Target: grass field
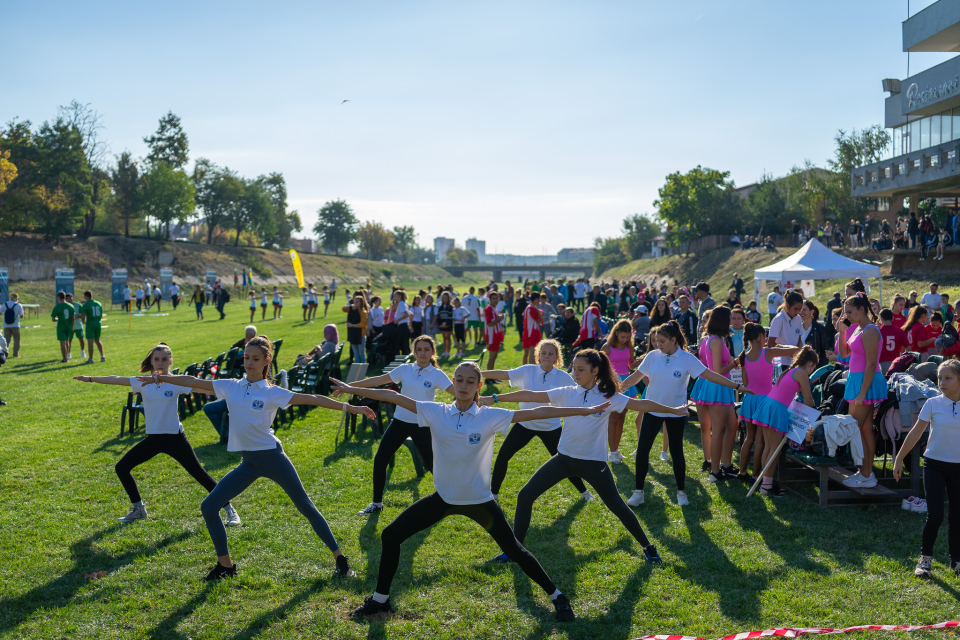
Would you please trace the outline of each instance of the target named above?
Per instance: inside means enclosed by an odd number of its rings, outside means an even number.
[[[689,508],[677,507],[671,467],[657,460],[651,466],[646,503],[636,511],[666,561],[662,568],[650,569],[637,544],[600,503],[585,504],[569,484],[561,484],[538,500],[526,544],[573,603],[579,621],[561,626],[555,622],[548,598],[515,567],[486,564],[499,550],[474,522],[454,517],[407,541],[392,593],[399,614],[387,622],[357,624],[345,617],[374,587],[380,551],[379,531],[410,503],[433,490],[430,474],[418,481],[408,454],[402,448],[387,486],[386,511],[368,521],[354,514],[370,501],[372,461],[377,445],[368,430],[346,443],[333,443],[340,414],[317,409],[278,434],[310,493],[359,573],[356,579],[334,580],[332,559],[279,488],[263,479],[234,501],[244,525],[229,532],[231,550],[240,567],[240,577],[209,586],[199,580],[215,558],[198,510],[204,491],[170,459],[158,458],[134,471],[151,518],[123,527],[116,520],[130,505],[112,469],[121,455],[143,435],[118,437],[123,388],[72,382],[74,374],[133,374],[149,348],[161,340],[170,344],[179,367],[218,353],[241,336],[248,317],[244,303],[233,302],[224,321],[196,321],[189,305],[165,316],[131,318],[109,311],[103,334],[109,361],[92,365],[60,364],[53,326],[46,316],[25,323],[23,354],[0,369],[0,394],[9,404],[0,413],[0,638],[598,638],[623,639],[650,633],[678,633],[714,637],[724,633],[777,626],[843,626],[867,623],[929,623],[956,618],[960,580],[946,570],[946,530],[937,545],[934,581],[920,582],[913,578],[923,516],[887,506],[821,509],[798,499],[747,498],[742,485],[712,486],[699,471],[698,428],[687,428]],[[294,305],[283,320],[256,323],[263,334],[285,340],[279,363],[286,366],[320,339],[322,322],[303,324]],[[225,451],[205,416],[196,414],[183,422],[205,468],[219,478],[239,462],[239,456]],[[535,443],[514,458],[500,499],[511,521],[518,490],[547,456]],[[522,357],[512,328],[499,367],[517,366]],[[623,495],[633,488],[633,461],[613,468]],[[621,451],[632,452],[636,440],[630,415]],[[107,577],[87,581],[84,573],[107,570]],[[343,313],[332,314],[342,329]]]

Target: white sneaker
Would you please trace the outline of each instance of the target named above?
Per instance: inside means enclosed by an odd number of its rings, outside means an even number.
[[[858,470],[855,474],[844,479],[842,482],[843,485],[849,487],[859,487],[861,482],[864,478]]]
[[[918,499],[916,496],[910,496],[910,497],[903,499],[901,505],[901,509],[908,511],[912,511],[914,505]]]
[[[86,357],[85,351],[83,348],[81,351],[81,359],[85,359]]]
[[[450,356],[449,352],[443,352],[443,353],[441,357],[448,357]]]
[[[581,495],[584,501],[587,502],[592,502],[594,501],[594,497],[590,491],[586,489]]]
[[[68,352],[67,356],[67,360],[71,360],[72,358],[72,352]]]
[[[689,501],[685,492],[681,491],[677,491],[677,504],[680,506],[685,506],[689,505]]]
[[[665,451],[661,451],[660,456],[660,460],[665,462],[669,462],[670,460],[669,454]]]
[[[129,513],[124,516],[119,518],[119,522],[132,522],[136,520],[147,518],[147,513],[144,505],[133,505]]]
[[[623,457],[621,453],[617,450],[608,453],[608,461],[612,462],[616,464],[623,464]]]
[[[106,360],[105,356],[101,356],[100,360],[101,362],[105,362]]]
[[[358,516],[372,515],[382,510],[384,505],[375,503],[370,503],[362,510],[357,513]]]
[[[923,499],[917,499],[915,503],[912,506],[911,511],[918,513],[927,513],[927,501]]]
[[[632,507],[636,507],[644,504],[644,490],[634,490],[631,496],[627,501],[627,504]]]
[[[227,517],[227,520],[224,525],[230,527],[241,526],[241,520],[235,508],[231,505],[223,507]]]
[[[871,473],[870,476],[865,478],[861,474],[861,480],[859,486],[862,488],[871,488],[876,486],[878,482],[876,478],[874,473]]]

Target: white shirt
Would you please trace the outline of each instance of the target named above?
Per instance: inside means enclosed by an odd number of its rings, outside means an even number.
[[[146,284],[145,285],[145,293],[148,297],[149,296],[151,295],[152,291],[151,285],[148,283]]]
[[[136,296],[138,300],[139,300],[143,299],[144,295],[144,291],[142,289],[138,289],[136,293]]]
[[[250,303],[250,309],[255,309],[256,307],[256,300],[255,296],[251,296],[249,297]]]
[[[171,298],[177,296],[178,296],[180,289],[178,285],[171,285],[169,292]]]
[[[526,391],[546,391],[557,388],[576,385],[572,377],[563,370],[553,367],[550,372],[545,372],[540,365],[528,364],[508,371],[510,385]],[[550,431],[561,427],[561,418],[551,418],[538,420],[524,421],[523,426],[534,431]],[[543,403],[533,402],[520,402],[520,409],[533,409],[543,405]]]
[[[547,391],[552,406],[565,407],[579,407],[600,405],[609,400],[611,404],[605,411],[587,416],[572,416],[564,419],[564,425],[558,447],[558,452],[574,458],[598,461],[607,461],[607,423],[610,412],[623,412],[629,399],[621,393],[616,393],[608,399],[603,396],[596,385],[590,391],[575,385]]]
[[[779,307],[783,302],[783,296],[777,292],[773,292],[767,295],[768,313],[772,314],[776,314]]]
[[[792,320],[785,311],[781,311],[772,320],[770,326],[768,336],[776,340],[775,344],[787,346],[797,346],[802,343],[800,339],[803,333],[802,319],[798,313]],[[789,366],[792,356],[781,356],[776,358],[774,364],[780,364],[785,366]]]
[[[581,282],[577,282],[574,286],[574,298],[585,298],[585,284]]]
[[[401,385],[401,394],[419,402],[434,402],[437,390],[441,389],[445,390],[451,386],[451,381],[445,373],[431,364],[422,370],[416,363],[406,363],[392,370],[388,375],[393,382]],[[394,415],[395,419],[410,423],[417,423],[417,416],[405,408],[397,406]]]
[[[307,299],[308,304],[312,302],[313,303],[318,303],[318,298],[316,290],[313,288],[308,289],[308,301]]]
[[[638,369],[643,374],[648,377],[648,384],[644,398],[668,406],[674,407],[685,406],[687,399],[687,390],[690,378],[698,378],[706,369],[701,360],[689,352],[678,348],[674,353],[668,355],[659,350],[654,350],[644,357]],[[651,413],[657,417],[679,417],[672,414],[660,413]]]
[[[384,320],[384,313],[382,307],[372,307],[369,313],[369,317],[371,322],[371,326],[376,327],[382,327]]]
[[[940,293],[936,293],[926,292],[921,299],[921,304],[930,309],[936,311],[941,309],[942,305],[942,298]]]
[[[214,392],[218,398],[226,400],[230,416],[230,425],[227,450],[231,452],[238,451],[254,451],[274,449],[279,441],[274,435],[272,424],[277,410],[288,405],[294,394],[290,391],[278,386],[268,385],[265,379],[251,384],[244,378],[240,380],[234,379],[221,379],[213,381]]]
[[[20,328],[20,317],[24,315],[24,309],[20,303],[9,300],[0,307],[0,318],[3,318],[3,328]],[[13,308],[14,318],[13,323],[8,324],[5,319],[7,308]]]
[[[264,306],[267,304],[267,293],[263,290],[260,295],[261,299],[261,305]]]
[[[167,383],[158,384],[151,382],[143,384],[134,377],[130,377],[130,384],[132,391],[141,394],[144,407],[144,419],[147,434],[177,434],[182,432],[183,428],[178,416],[178,396],[192,393],[192,389]]]
[[[953,463],[960,463],[960,402],[954,403],[942,394],[926,400],[919,413],[919,419],[929,422],[929,438],[924,456],[939,461]]]
[[[413,306],[410,308],[412,315],[412,322],[422,322],[422,307],[418,306]]]
[[[309,297],[310,297],[308,292],[304,291],[302,291],[302,306],[308,306]]]
[[[131,300],[131,289],[128,287],[123,290],[123,298],[126,302]]]
[[[493,500],[491,489],[491,472],[494,438],[496,433],[507,433],[513,421],[514,411],[490,407],[479,407],[473,402],[467,411],[461,412],[456,405],[422,401],[417,403],[417,420],[420,427],[430,428],[434,455],[433,478],[435,489],[442,499],[449,504],[456,505],[481,504]]]
[[[410,320],[410,315],[408,311],[408,307],[405,301],[401,300],[397,302],[397,307],[394,316],[394,323],[399,324],[404,323]]]
[[[453,319],[455,324],[463,324],[469,315],[469,312],[465,308],[461,306],[453,309]]]
[[[480,305],[479,298],[471,293],[466,295],[461,298],[461,305],[467,312],[468,314],[467,321],[480,321],[479,311]]]

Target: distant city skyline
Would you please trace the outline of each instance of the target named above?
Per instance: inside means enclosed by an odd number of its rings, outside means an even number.
[[[756,182],[765,173],[782,176],[808,159],[820,167],[833,154],[835,132],[883,123],[882,79],[907,77],[907,54],[900,52],[900,22],[907,17],[907,3],[715,3],[693,0],[687,3],[488,3],[468,5],[435,2],[350,4],[294,2],[275,7],[243,1],[224,7],[174,1],[163,6],[62,2],[8,4],[0,28],[8,52],[0,120],[29,119],[37,126],[74,98],[101,112],[112,154],[146,155],[142,139],[156,130],[158,119],[169,110],[179,115],[190,140],[190,158],[206,157],[247,177],[278,171],[287,179],[290,208],[300,212],[308,236],[324,201],[345,198],[360,219],[415,227],[425,248],[438,236],[486,239],[489,253],[555,254],[563,247],[591,247],[594,237],[619,235],[621,220],[634,213],[649,213],[667,174],[701,165],[728,171],[738,186]],[[926,52],[909,57],[912,75],[951,56]],[[43,23],[44,45],[39,48],[31,26]],[[912,0],[909,11],[919,12],[933,0]]]

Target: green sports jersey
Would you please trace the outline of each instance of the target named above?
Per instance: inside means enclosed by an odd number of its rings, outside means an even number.
[[[91,300],[86,302],[82,305],[80,313],[86,315],[86,321],[87,327],[96,326],[100,326],[101,320],[103,314],[102,305],[97,301]]]
[[[76,330],[83,330],[83,322],[80,317],[81,311],[81,304],[74,301],[73,306],[75,311],[73,329]]]
[[[74,323],[75,310],[73,305],[65,302],[59,302],[53,309],[51,313],[51,317],[57,319],[58,329],[62,329],[68,331],[72,331]]]

